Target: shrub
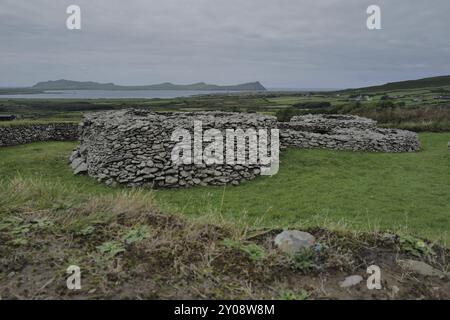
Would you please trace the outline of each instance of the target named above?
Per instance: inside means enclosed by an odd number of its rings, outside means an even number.
[[[296,269],[300,271],[305,272],[309,271],[315,267],[315,263],[314,260],[315,256],[313,251],[309,249],[304,249],[290,256],[290,261],[292,266]]]
[[[263,260],[266,256],[266,254],[265,249],[253,243],[248,244],[244,244],[238,241],[231,239],[227,238],[223,240],[223,245],[228,248],[236,250],[241,251],[247,254],[252,261],[257,262]]]
[[[388,125],[386,126],[417,131],[431,131],[435,132],[446,131],[450,130],[450,109],[445,106],[431,106],[433,107],[412,108],[414,109],[396,107],[377,110],[364,109],[351,112],[357,115],[370,118],[375,120],[382,124]]]
[[[411,254],[418,257],[425,256],[435,255],[435,253],[430,245],[424,242],[424,241],[413,236],[407,235],[403,235],[402,237],[401,235],[399,242],[400,242],[400,246],[402,250]]]
[[[306,300],[308,299],[310,295],[307,291],[302,289],[299,293],[294,292],[290,290],[281,292],[280,297],[281,300],[286,300],[290,301],[295,300]]]
[[[327,101],[320,101],[316,102],[303,102],[294,104],[292,107],[299,109],[315,109],[326,108],[331,107],[331,103]]]
[[[119,253],[126,251],[122,244],[116,241],[107,241],[109,242],[104,242],[102,245],[98,246],[97,247],[97,248],[101,253],[106,255],[110,257],[113,257]]]
[[[127,244],[131,244],[142,241],[150,236],[150,230],[148,226],[139,226],[129,231],[123,236],[122,240]]]
[[[276,116],[278,121],[281,122],[289,122],[292,117],[299,114],[298,110],[294,110],[293,108],[285,108],[287,109],[283,109],[276,112],[275,116]]]
[[[378,102],[377,107],[382,109],[391,108],[395,107],[395,103],[389,100],[380,100],[380,102]]]

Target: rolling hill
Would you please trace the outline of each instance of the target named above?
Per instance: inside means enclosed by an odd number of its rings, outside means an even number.
[[[61,79],[61,80],[41,82],[34,85],[31,89],[44,90],[179,90],[218,91],[266,91],[266,88],[259,82],[253,82],[235,85],[220,86],[220,85],[209,84],[202,82],[184,85],[173,84],[168,82],[159,84],[138,86],[123,86],[112,83],[101,83],[88,81],[86,82],[74,81]]]
[[[445,76],[441,76],[425,78],[420,79],[416,80],[409,80],[396,82],[392,82],[381,85],[352,89],[344,90],[347,91],[389,91],[410,89],[414,89],[439,87],[443,87],[450,86],[450,75]]]

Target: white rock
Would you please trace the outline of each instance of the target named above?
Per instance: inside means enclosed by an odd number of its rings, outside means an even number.
[[[353,275],[345,278],[344,281],[339,282],[339,286],[342,288],[346,288],[351,287],[357,285],[362,281],[363,281],[363,277],[359,275]]]
[[[88,171],[87,164],[83,162],[83,163],[80,164],[75,168],[74,173],[76,175],[87,172]]]
[[[84,162],[82,158],[75,158],[71,163],[71,165],[70,163],[72,169],[75,169]]]
[[[174,184],[178,182],[178,179],[175,177],[171,176],[167,176],[165,179],[165,182],[168,184]]]
[[[75,161],[73,160],[79,156],[79,154],[78,150],[74,150],[71,154],[70,159],[69,157],[69,162]]]
[[[315,243],[315,237],[309,233],[301,231],[295,230],[288,231],[284,231],[276,236],[274,240],[275,244],[278,248],[284,252],[292,254],[296,253],[305,248],[311,248]]]

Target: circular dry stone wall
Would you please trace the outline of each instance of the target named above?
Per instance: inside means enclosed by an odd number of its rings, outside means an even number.
[[[186,164],[173,162],[172,152],[182,139],[174,142],[173,135],[176,130],[186,130],[192,137],[190,144],[193,149],[195,141],[194,128],[195,123],[201,122],[202,130],[215,129],[224,136],[224,152],[226,152],[225,130],[230,129],[265,129],[276,128],[277,122],[275,117],[252,114],[212,112],[184,113],[156,113],[134,109],[126,110],[101,112],[87,114],[80,124],[80,145],[71,155],[71,165],[75,173],[87,173],[91,176],[109,185],[117,185],[157,187],[187,187],[197,185],[219,185],[230,184],[237,185],[243,180],[253,179],[261,173],[261,167],[257,164],[230,164],[224,160],[222,164],[209,164],[193,162]],[[192,156],[195,160],[195,154],[193,150]],[[203,149],[209,144],[204,143]]]
[[[421,147],[420,141],[417,133],[405,130],[378,128],[376,121],[366,118],[350,115],[340,115],[336,114],[326,115],[306,115],[293,117],[290,122],[282,123],[278,124],[281,134],[281,142],[283,146],[302,148],[317,148],[341,150],[373,152],[413,152],[420,151]]]
[[[0,126],[0,147],[5,147],[43,141],[76,141],[78,138],[78,125],[74,123],[60,123],[38,124],[17,124],[11,123],[10,125]]]
[[[156,187],[187,187],[197,185],[219,185],[230,184],[237,185],[243,180],[250,180],[262,174],[267,174],[267,167],[273,175],[278,170],[278,153],[281,148],[320,148],[340,150],[374,152],[418,152],[421,147],[418,135],[411,131],[378,128],[376,122],[370,119],[347,115],[308,115],[295,117],[289,122],[277,123],[276,118],[257,114],[210,112],[176,113],[155,113],[142,110],[131,109],[86,114],[80,125],[80,145],[72,154],[70,160],[75,174],[86,173],[109,185],[118,185]],[[221,149],[222,161],[209,163],[204,157],[214,141],[222,141]],[[236,132],[240,130],[246,146],[240,148],[238,143],[228,144],[228,131]],[[184,157],[188,149],[188,162],[174,160],[174,153]],[[256,151],[258,161],[248,161]],[[217,136],[206,138],[208,132],[214,132]],[[252,140],[247,134],[252,131],[256,134]],[[228,151],[232,152],[232,162],[228,160]],[[266,142],[261,138],[264,131],[267,138]],[[277,164],[273,173],[273,160]],[[244,164],[238,157],[245,159]],[[270,163],[261,159],[270,159]]]

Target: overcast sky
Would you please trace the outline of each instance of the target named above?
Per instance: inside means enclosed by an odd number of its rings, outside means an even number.
[[[450,74],[450,0],[444,0],[237,0],[32,0],[0,0],[0,86],[27,86],[43,80],[67,79],[85,81],[113,82],[117,84],[150,84],[168,81],[178,83],[206,82],[220,84],[232,84],[259,80],[267,87],[292,88],[334,88],[355,87],[392,81],[439,75]],[[382,10],[382,30],[369,31],[366,27],[366,8],[372,4],[378,4]],[[71,3],[81,6],[82,30],[76,31],[66,29],[66,9]]]

